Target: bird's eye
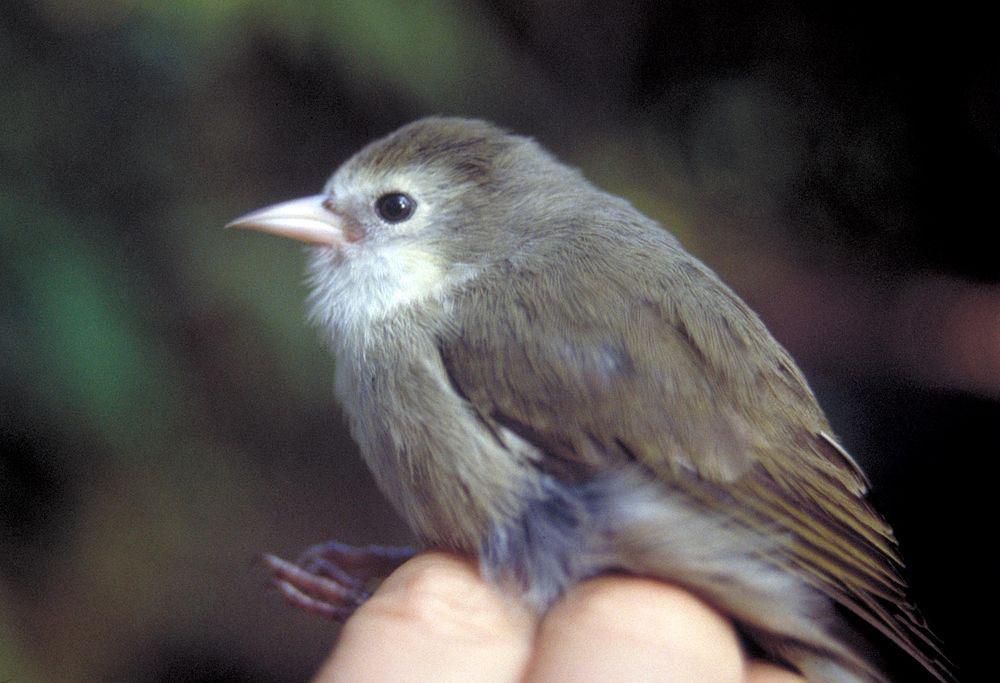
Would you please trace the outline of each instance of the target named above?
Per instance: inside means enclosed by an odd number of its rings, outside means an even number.
[[[402,193],[395,192],[383,195],[377,199],[375,207],[380,217],[387,222],[392,223],[397,223],[407,220],[413,213],[416,207],[416,202],[409,195]]]

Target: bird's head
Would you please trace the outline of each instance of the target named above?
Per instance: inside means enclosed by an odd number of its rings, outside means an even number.
[[[236,219],[226,227],[249,228],[296,239],[314,245],[310,266],[314,315],[322,322],[336,326],[350,321],[362,325],[379,316],[389,316],[397,307],[440,296],[494,262],[514,258],[538,233],[560,204],[571,206],[583,180],[576,171],[560,163],[530,139],[513,135],[485,122],[458,118],[430,118],[416,121],[362,149],[335,172],[321,193],[267,207]]]

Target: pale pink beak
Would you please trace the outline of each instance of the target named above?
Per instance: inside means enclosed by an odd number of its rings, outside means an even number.
[[[341,244],[344,240],[344,227],[342,218],[324,206],[328,195],[314,195],[277,204],[248,213],[227,224],[226,228],[252,229],[290,238],[308,243],[328,246]]]

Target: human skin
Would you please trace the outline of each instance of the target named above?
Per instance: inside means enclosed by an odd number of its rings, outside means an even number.
[[[481,578],[472,560],[435,552],[419,555],[398,568],[345,624],[336,648],[317,674],[315,681],[427,680],[444,681],[557,681],[573,680],[744,681],[752,683],[791,683],[805,679],[773,665],[745,660],[733,624],[696,597],[671,584],[629,576],[603,576],[577,585],[541,619]]]

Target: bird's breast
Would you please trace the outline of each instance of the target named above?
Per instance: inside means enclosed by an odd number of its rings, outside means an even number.
[[[336,389],[359,449],[380,488],[417,535],[431,545],[476,553],[481,542],[497,525],[518,517],[523,512],[525,491],[531,488],[533,470],[526,463],[541,456],[532,446],[512,433],[487,429],[464,398],[452,387],[432,337],[423,330],[373,330],[364,344],[340,345],[337,350]]]

